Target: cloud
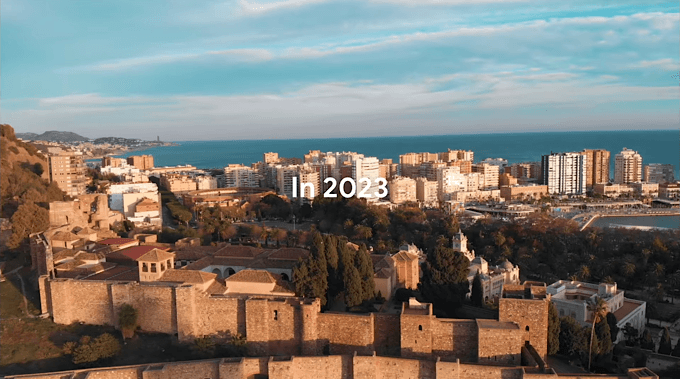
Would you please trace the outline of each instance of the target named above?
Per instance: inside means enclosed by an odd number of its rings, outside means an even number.
[[[267,12],[289,8],[297,8],[312,4],[317,4],[326,2],[330,0],[289,0],[270,2],[252,2],[244,0],[240,0],[239,3],[241,10],[245,14],[259,14]]]
[[[441,120],[455,118],[457,123],[473,128],[480,123],[491,122],[489,117],[506,114],[509,118],[504,121],[495,121],[496,128],[502,128],[503,122],[513,125],[521,124],[524,118],[510,115],[518,109],[544,108],[553,111],[557,109],[573,109],[570,115],[578,114],[587,117],[585,110],[604,104],[675,100],[679,98],[677,87],[645,87],[606,82],[599,78],[595,80],[559,72],[538,74],[527,71],[509,74],[503,72],[451,74],[406,84],[384,84],[353,82],[318,83],[280,94],[264,93],[257,95],[207,96],[108,97],[97,94],[86,94],[40,99],[31,107],[20,109],[4,109],[3,121],[19,125],[42,127],[46,124],[70,130],[76,125],[106,134],[115,127],[133,136],[151,138],[161,131],[176,140],[220,138],[240,139],[276,133],[284,138],[364,135],[375,125],[390,125],[397,129],[380,129],[382,134],[387,130],[408,130],[414,117],[422,121],[422,127],[411,131],[415,134],[442,134]],[[658,113],[656,120],[670,128],[677,123],[677,110]],[[634,105],[625,107],[632,117],[641,117]],[[444,89],[439,87],[443,82],[450,85]],[[528,123],[536,117],[526,115]]]
[[[222,56],[229,58],[231,62],[237,62],[241,61],[252,62],[266,61],[272,59],[272,54],[265,49],[231,49],[227,50],[217,50],[194,53],[165,54],[130,58],[126,58],[84,66],[73,70],[82,69],[88,71],[118,71],[142,67],[173,63],[193,60],[204,59],[209,57]]]
[[[650,60],[652,61],[644,60],[639,62],[639,63],[632,66],[634,68],[659,68],[663,70],[674,71],[678,71],[679,67],[678,62],[670,58],[664,58],[666,59]]]

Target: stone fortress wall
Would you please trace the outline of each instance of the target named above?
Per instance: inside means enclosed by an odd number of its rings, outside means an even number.
[[[174,379],[244,379],[257,378],[280,379],[408,379],[586,379],[593,378],[592,374],[581,375],[556,375],[550,368],[544,372],[524,367],[509,367],[474,364],[465,364],[458,361],[451,362],[373,356],[363,356],[357,354],[316,357],[296,357],[228,358],[220,359],[105,368],[51,373],[9,376],[6,379]],[[644,369],[630,369],[627,375],[597,375],[598,378],[643,379],[659,378],[649,370]]]
[[[143,331],[176,334],[180,341],[190,341],[205,335],[225,335],[238,333],[246,337],[249,353],[254,356],[285,355],[317,356],[324,354],[364,354],[394,355],[409,358],[441,357],[446,360],[459,359],[464,362],[488,362],[492,364],[519,364],[522,348],[527,340],[542,358],[547,354],[547,333],[548,299],[527,300],[506,298],[501,299],[500,320],[464,320],[435,318],[430,304],[418,304],[413,309],[405,302],[401,315],[373,313],[369,314],[321,313],[319,299],[284,298],[253,296],[208,295],[189,284],[123,282],[65,279],[51,279],[41,275],[39,282],[43,312],[51,315],[55,323],[66,324],[77,322],[99,325],[117,325],[119,308],[126,302],[139,311],[138,322]]]

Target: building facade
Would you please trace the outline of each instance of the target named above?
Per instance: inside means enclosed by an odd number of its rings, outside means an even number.
[[[85,194],[86,188],[85,165],[83,159],[82,153],[77,151],[62,151],[49,155],[49,173],[50,181],[56,183],[59,188],[69,196],[74,197]]]
[[[642,156],[636,152],[630,149],[624,148],[615,158],[615,162],[614,183],[621,184],[639,182],[642,180]]]
[[[671,164],[659,164],[653,163],[644,166],[644,181],[652,183],[671,183],[675,181],[674,172],[674,166]]]
[[[542,157],[542,184],[547,185],[549,194],[576,195],[584,195],[586,192],[586,155],[579,153],[552,153]]]
[[[604,183],[608,183],[610,175],[610,152],[603,149],[584,149],[583,152],[586,156],[586,162],[585,166],[586,174],[586,189],[592,189],[595,184]]]

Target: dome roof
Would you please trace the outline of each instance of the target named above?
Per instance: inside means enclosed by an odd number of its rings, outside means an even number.
[[[508,270],[512,270],[514,267],[512,263],[507,260],[504,261],[504,262],[500,264],[500,268]]]

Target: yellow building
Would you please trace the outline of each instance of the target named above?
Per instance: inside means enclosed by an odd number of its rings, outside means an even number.
[[[85,166],[81,152],[65,151],[49,155],[49,167],[50,181],[56,183],[58,187],[68,195],[74,197],[85,193],[86,187]]]

